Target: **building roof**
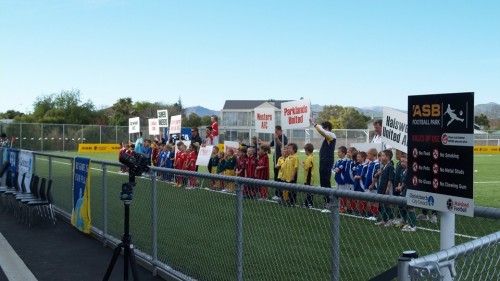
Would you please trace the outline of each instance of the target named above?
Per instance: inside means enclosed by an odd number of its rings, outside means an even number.
[[[291,101],[289,100],[273,100],[269,99],[271,100],[226,100],[225,104],[224,105],[223,110],[250,110],[255,108],[259,106],[264,103],[268,103],[272,104],[274,103],[275,108],[281,109],[281,103]]]

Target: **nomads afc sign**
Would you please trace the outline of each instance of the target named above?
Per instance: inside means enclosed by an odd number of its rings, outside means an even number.
[[[474,203],[473,198],[473,163],[474,141],[474,93],[458,93],[450,94],[408,96],[408,175],[407,182],[408,188],[407,195],[408,205],[469,216],[473,216]]]

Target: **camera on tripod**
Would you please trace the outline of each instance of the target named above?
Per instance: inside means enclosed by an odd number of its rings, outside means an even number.
[[[149,166],[149,162],[150,162],[148,158],[141,154],[136,154],[134,157],[125,153],[120,156],[119,161],[123,164],[127,166],[129,170],[129,182],[122,184],[122,190],[120,194],[120,199],[123,201],[128,201],[132,200],[133,189],[135,186],[135,176],[141,176],[144,172],[148,172],[150,170]]]
[[[119,159],[120,163],[121,163],[125,165],[129,168],[129,174],[132,175],[137,176],[141,176],[144,172],[148,172],[150,170],[149,165],[150,160],[145,156],[141,154],[137,154],[134,156],[128,155],[130,154],[123,153],[120,157]]]

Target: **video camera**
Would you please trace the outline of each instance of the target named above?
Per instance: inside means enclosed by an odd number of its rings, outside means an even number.
[[[141,154],[137,154],[134,156],[129,155],[129,154],[124,153],[119,157],[119,162],[125,165],[129,168],[129,174],[135,176],[141,176],[144,172],[148,172],[150,169],[149,167],[150,161],[147,157]]]
[[[128,201],[132,200],[133,189],[135,186],[135,176],[141,176],[144,172],[148,172],[150,170],[149,166],[148,166],[150,162],[148,158],[141,154],[137,154],[134,156],[124,153],[119,157],[119,162],[127,166],[129,170],[129,182],[122,185],[122,190],[119,198],[123,201]]]

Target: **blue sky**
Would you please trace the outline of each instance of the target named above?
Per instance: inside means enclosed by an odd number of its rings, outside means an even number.
[[[241,1],[213,1],[165,0],[159,1],[65,0],[24,1],[20,0],[0,0],[0,113],[12,108],[24,112],[31,111],[36,97],[71,89],[80,89],[84,101],[90,99],[98,108],[111,105],[121,97],[131,97],[135,101],[174,103],[180,97],[185,107],[199,105],[220,111],[226,99],[291,99],[309,98],[313,104],[368,107],[378,105],[407,109],[407,95],[475,91],[475,103],[500,102],[500,0],[471,1],[452,0],[438,1],[320,1],[267,0]]]

